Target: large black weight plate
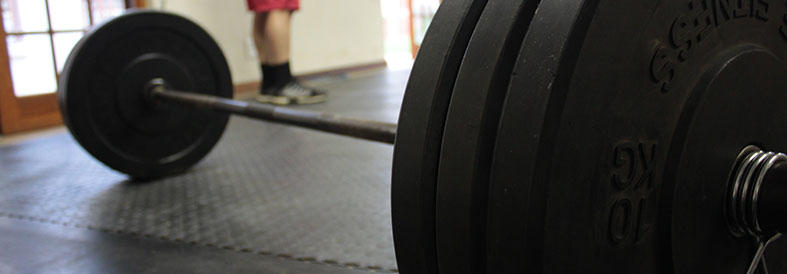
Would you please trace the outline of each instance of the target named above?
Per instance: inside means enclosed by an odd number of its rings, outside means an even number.
[[[437,191],[436,221],[439,269],[441,273],[483,273],[485,269],[485,238],[487,190],[490,163],[500,112],[513,67],[522,42],[538,3],[530,0],[514,0],[510,1],[490,1],[486,6],[473,33],[463,60],[450,101],[450,105],[445,123],[442,148],[439,164]]]
[[[221,50],[208,34],[197,25],[179,16],[166,13],[147,11],[136,11],[124,14],[93,29],[77,44],[66,62],[59,84],[59,104],[67,127],[83,148],[107,166],[136,178],[152,178],[181,173],[205,156],[220,138],[228,120],[228,115],[173,105],[158,105],[143,95],[144,86],[153,78],[163,78],[171,88],[224,97],[232,97],[232,85],[228,67]]]
[[[487,256],[488,273],[524,272],[533,273],[743,273],[753,256],[753,241],[748,238],[734,238],[727,230],[722,209],[728,176],[737,154],[747,145],[756,144],[769,150],[787,150],[787,138],[784,87],[787,83],[787,28],[784,20],[787,6],[770,1],[682,0],[626,1],[579,1],[542,0],[522,48],[514,74],[530,76],[513,78],[503,107],[492,165],[487,220],[487,250],[499,252]],[[771,273],[785,273],[785,240],[776,241],[766,255]]]
[[[437,266],[435,235],[435,189],[440,146],[447,109],[456,76],[469,39],[487,0],[446,0],[440,6],[429,28],[419,51],[408,82],[402,105],[394,150],[392,176],[392,221],[398,268],[403,273],[437,273]]]

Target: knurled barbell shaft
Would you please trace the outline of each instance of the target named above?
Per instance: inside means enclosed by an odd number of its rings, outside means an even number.
[[[397,125],[392,123],[368,120],[342,116],[341,115],[281,107],[258,103],[241,101],[190,92],[167,89],[161,86],[150,89],[152,97],[161,101],[181,104],[203,109],[225,112],[262,120],[297,126],[347,136],[390,144],[394,143]]]

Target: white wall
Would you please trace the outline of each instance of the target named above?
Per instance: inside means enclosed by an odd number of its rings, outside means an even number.
[[[380,62],[384,61],[383,28],[383,21],[380,8],[380,0],[301,0],[301,10],[295,13],[292,24],[292,49],[291,64],[295,75]],[[150,8],[161,9],[179,14],[197,22],[211,34],[221,47],[229,63],[235,84],[259,81],[259,70],[251,37],[251,27],[252,15],[246,8],[246,0],[153,0],[148,2]]]

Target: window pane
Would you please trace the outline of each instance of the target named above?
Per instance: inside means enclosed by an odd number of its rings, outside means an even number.
[[[55,48],[54,49],[56,60],[58,73],[62,71],[65,62],[68,56],[75,45],[84,34],[80,32],[70,32],[68,33],[56,33],[53,35],[54,43]]]
[[[91,8],[92,8],[94,24],[100,23],[108,19],[110,19],[123,13],[125,9],[125,5],[124,0],[91,0]]]
[[[423,40],[424,36],[429,25],[435,13],[441,2],[436,0],[415,0],[410,3],[412,3],[413,31],[414,41],[416,45],[420,45]]]
[[[10,35],[6,37],[8,47],[13,85],[16,96],[24,96],[54,92],[56,89],[56,84],[50,39],[48,34],[32,34],[30,35]]]
[[[17,32],[48,31],[48,25],[45,2],[44,0],[2,0],[3,17],[3,21],[6,32]]]
[[[87,12],[87,4],[86,0],[50,0],[49,3],[51,21],[53,30],[79,30],[87,28],[89,24],[89,16]]]
[[[412,56],[410,30],[410,21],[409,0],[382,0],[381,4],[384,28],[385,56],[385,60],[389,68],[394,69],[402,69],[412,67]]]

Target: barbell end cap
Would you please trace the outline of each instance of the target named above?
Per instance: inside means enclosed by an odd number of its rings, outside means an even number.
[[[158,108],[163,102],[157,97],[166,91],[169,87],[166,81],[162,78],[153,78],[145,84],[141,92],[145,102],[153,108]]]

